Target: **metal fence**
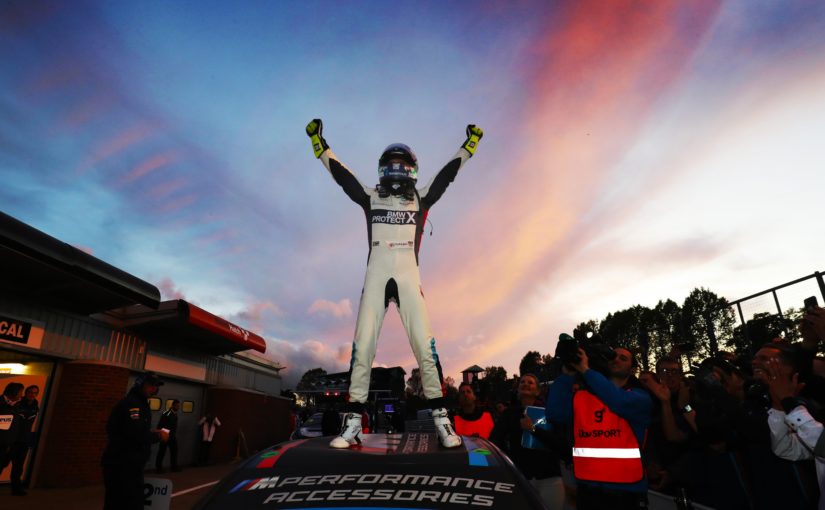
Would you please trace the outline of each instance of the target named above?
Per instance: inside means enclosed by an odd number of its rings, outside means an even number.
[[[737,321],[736,326],[746,325],[761,313],[784,318],[794,318],[803,307],[804,300],[811,296],[816,296],[821,307],[825,301],[825,280],[822,272],[817,271],[812,274],[728,303],[733,310]],[[748,337],[750,328],[744,326],[743,330],[746,337]]]

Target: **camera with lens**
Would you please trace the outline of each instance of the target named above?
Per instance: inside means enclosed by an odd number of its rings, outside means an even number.
[[[572,365],[579,363],[580,357],[577,350],[581,348],[587,356],[589,363],[589,367],[605,375],[609,375],[608,365],[616,356],[615,350],[604,342],[604,341],[597,333],[574,330],[574,336],[564,334],[560,334],[554,357],[559,360],[561,364],[572,368]]]

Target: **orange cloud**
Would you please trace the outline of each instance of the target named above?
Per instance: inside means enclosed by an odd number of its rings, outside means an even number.
[[[671,83],[679,78],[718,8],[718,2],[691,3],[625,0],[613,2],[589,0],[570,3],[566,11],[559,12],[559,26],[553,27],[542,41],[536,41],[535,55],[542,66],[536,75],[527,118],[520,126],[526,152],[515,159],[493,195],[485,198],[458,230],[462,231],[461,253],[474,255],[439,263],[427,296],[441,325],[443,338],[462,338],[483,330],[487,338],[483,357],[493,359],[512,350],[512,344],[539,334],[545,319],[526,314],[538,285],[546,281],[586,242],[581,221],[601,192],[612,168],[621,161],[656,102]],[[480,353],[471,353],[468,358],[451,362],[457,369],[478,359]],[[484,158],[484,146],[480,148],[476,158]],[[688,31],[684,19],[690,19]]]

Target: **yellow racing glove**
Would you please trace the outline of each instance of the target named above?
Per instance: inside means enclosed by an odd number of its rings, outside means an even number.
[[[309,122],[306,128],[306,134],[310,137],[314,153],[316,158],[320,158],[321,154],[329,147],[322,135],[323,124],[321,119],[316,118]]]
[[[462,146],[462,147],[470,153],[470,157],[474,155],[478,143],[483,136],[483,130],[475,125],[471,124],[466,127],[467,139]]]

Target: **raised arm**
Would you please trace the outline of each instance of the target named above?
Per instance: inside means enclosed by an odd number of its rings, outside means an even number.
[[[469,158],[473,156],[477,147],[478,143],[483,136],[483,130],[475,125],[471,124],[466,128],[467,138],[453,158],[440,170],[436,174],[427,185],[420,189],[419,194],[421,198],[422,206],[427,209],[434,205],[443,194],[448,186],[455,178],[460,168]]]
[[[367,192],[368,188],[362,185],[351,171],[339,161],[334,153],[329,147],[322,134],[323,125],[321,119],[313,119],[306,127],[306,133],[310,138],[314,154],[316,158],[320,159],[333,178],[351,199],[365,209],[369,208],[369,196]]]

